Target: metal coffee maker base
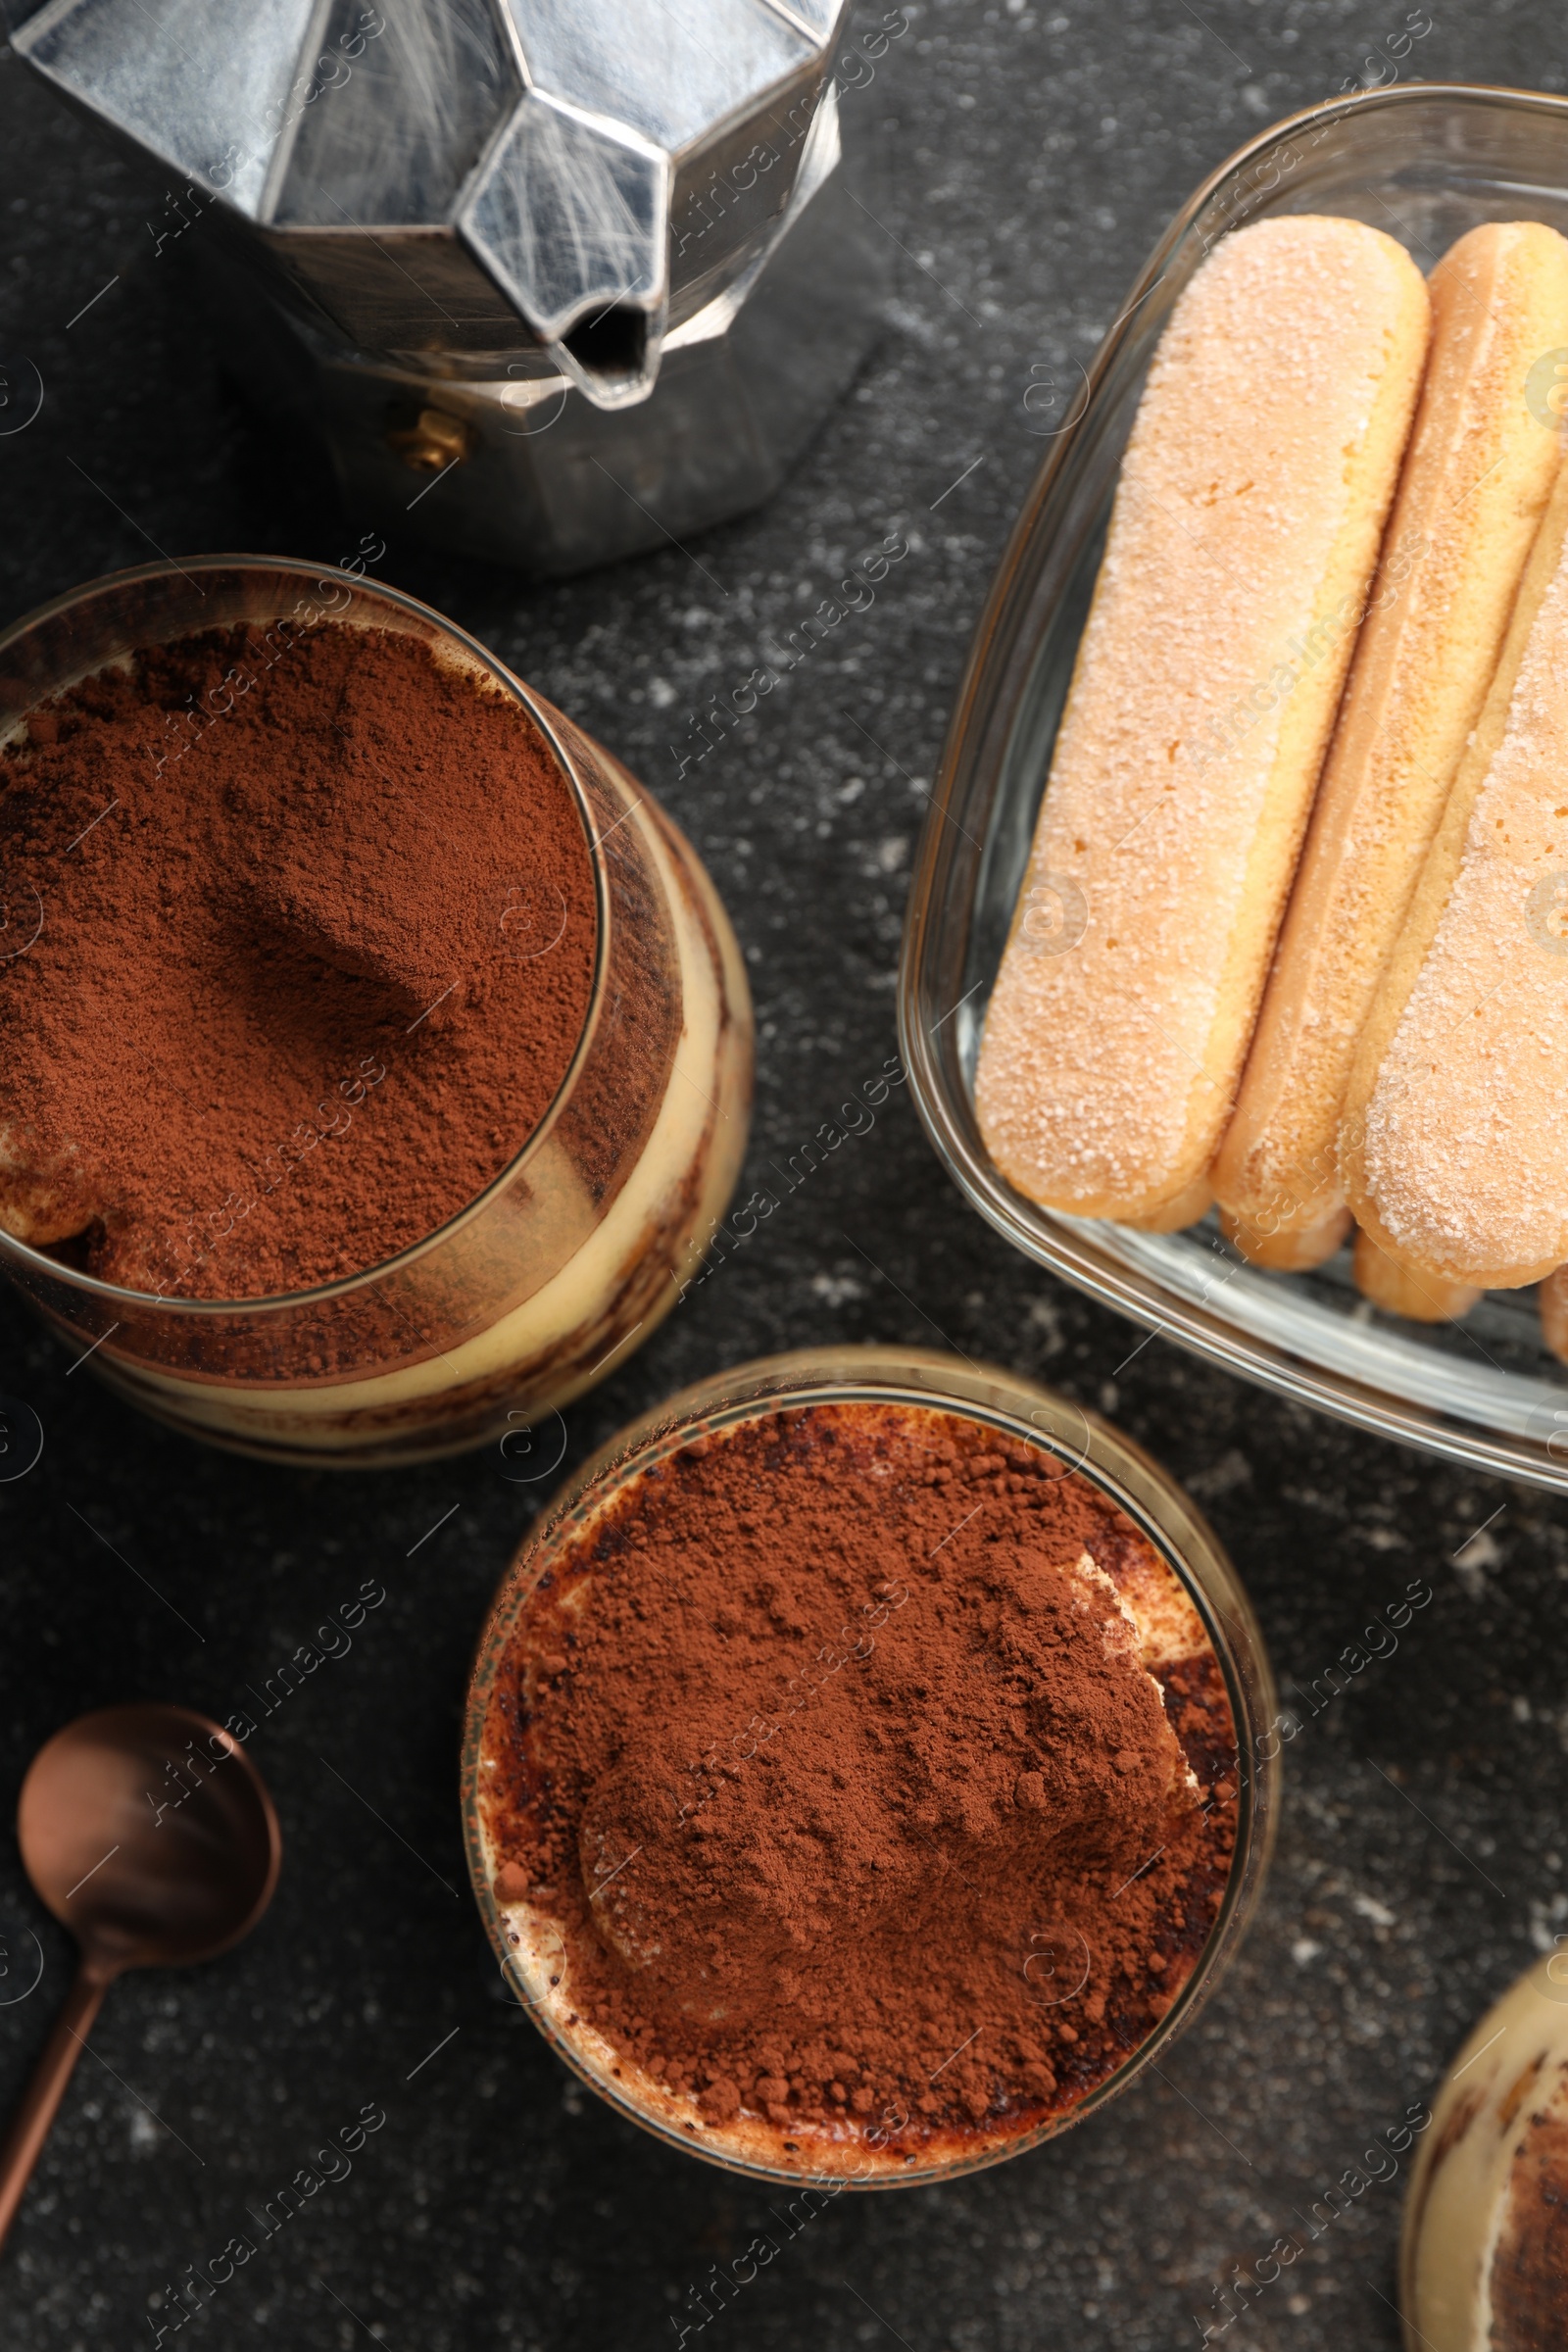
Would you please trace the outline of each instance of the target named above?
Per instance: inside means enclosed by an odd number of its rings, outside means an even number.
[[[226,345],[243,355],[237,377],[264,415],[284,405],[299,422],[324,435],[349,512],[393,536],[481,557],[543,575],[564,575],[669,544],[759,506],[776,490],[853,378],[879,329],[888,275],[885,242],[846,191],[840,166],[808,196],[755,271],[666,337],[657,383],[637,406],[602,409],[563,374],[492,381],[416,373],[349,350],[238,284],[231,264],[210,273],[205,292]]]

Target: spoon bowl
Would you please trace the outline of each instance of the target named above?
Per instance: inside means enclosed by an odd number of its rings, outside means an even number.
[[[148,1703],[112,1707],[83,1716],[55,1735],[36,1755],[23,1784],[17,1832],[24,1866],[38,1896],[78,1941],[81,1964],[0,2151],[0,2242],[9,2228],[93,2019],[111,1983],[128,1967],[187,1965],[215,1957],[253,1929],[270,1900],[280,1866],[282,1837],[262,1777],[232,1736],[209,1719],[180,1705]]]
[[[55,1735],[37,1754],[25,1777],[19,1805],[18,1836],[28,1878],[50,1912],[73,1933],[88,1964],[95,1959],[114,1975],[130,1966],[183,1966],[213,1957],[243,1937],[266,1910],[275,1885],[282,1847],[275,1813],[262,1780],[232,1736],[194,1711],[167,1703],[116,1706],[81,1717]]]

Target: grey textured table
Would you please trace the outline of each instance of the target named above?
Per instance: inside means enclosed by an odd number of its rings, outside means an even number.
[[[283,1473],[202,1449],[130,1415],[7,1300],[0,1388],[32,1404],[47,1434],[39,1466],[1,1490],[5,1696],[0,1809],[44,1737],[86,1706],[158,1694],[226,1715],[368,1575],[389,1593],[343,1656],[288,1700],[256,1740],[288,1841],[276,1904],[246,1947],[197,1974],[126,1980],[94,2034],[0,2270],[7,2352],[150,2344],[169,2285],[214,2253],[367,2101],[387,2115],[353,2166],[240,2273],[188,2339],[229,2347],[649,2347],[675,2344],[689,2289],[769,2225],[763,2192],[665,2151],[583,2093],[500,1992],[463,1879],[454,1774],[465,1668],[486,1598],[544,1491],[509,1483],[496,1453],[378,1478]],[[964,2184],[831,2204],[694,2344],[1136,2349],[1196,2344],[1230,2264],[1251,2265],[1436,2081],[1464,2030],[1568,1917],[1561,1857],[1568,1534],[1553,1502],[1388,1449],[1200,1368],[1035,1272],[959,1204],[900,1095],[569,1420],[568,1466],[631,1413],[710,1368],[823,1337],[953,1345],[1042,1376],[1111,1412],[1200,1495],[1250,1585],[1283,1684],[1304,1690],[1412,1579],[1436,1593],[1391,1655],[1315,1715],[1291,1749],[1280,1848],[1259,1920],[1223,1990],[1157,2075],[1056,2144]],[[749,955],[761,1034],[755,1165],[793,1150],[891,1051],[904,877],[968,632],[1040,443],[1022,404],[1032,365],[1087,356],[1158,229],[1199,177],[1262,123],[1339,87],[1408,13],[1389,5],[928,0],[846,111],[876,161],[898,280],[885,333],[853,394],[771,507],[701,544],[551,589],[393,550],[386,575],[457,616],[661,789],[711,866]],[[47,388],[38,422],[0,444],[0,609],[7,614],[150,552],[248,547],[336,558],[349,527],[316,460],[255,430],[122,171],[5,55],[0,61],[0,348],[34,359]],[[1400,2179],[1369,2188],[1228,2332],[1231,2345],[1392,2348]],[[875,602],[679,782],[668,747],[696,697],[745,676],[761,631],[811,606],[856,551],[900,528],[912,548]],[[1433,0],[1434,28],[1411,54],[1425,76],[1563,86],[1561,17],[1543,0],[1467,11]],[[8,1838],[0,1862],[0,2095],[21,2085],[66,1980],[69,1948],[29,1894]]]

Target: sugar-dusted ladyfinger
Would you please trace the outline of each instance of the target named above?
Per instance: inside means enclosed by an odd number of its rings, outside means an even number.
[[[1180,296],[1158,349],[1125,455],[1109,534],[1058,737],[1024,887],[986,1020],[976,1085],[981,1133],[1002,1173],[1039,1203],[1086,1215],[1149,1219],[1200,1187],[1232,1104],[1413,414],[1427,343],[1429,303],[1422,275],[1394,239],[1354,220],[1300,216],[1265,220],[1224,238]],[[1044,891],[1074,919],[1042,924],[1029,918]]]
[[[1393,1258],[1416,1271],[1482,1288],[1524,1286],[1568,1261],[1568,467],[1560,471],[1528,562],[1492,689],[1459,770],[1364,1033],[1348,1093],[1341,1151],[1346,1189],[1358,1223]]]
[[[1558,466],[1559,437],[1525,397],[1530,368],[1543,353],[1568,345],[1568,241],[1547,226],[1528,221],[1483,224],[1446,253],[1429,279],[1433,316],[1431,352],[1409,451],[1238,1100],[1212,1173],[1228,1233],[1258,1263],[1300,1266],[1336,1248],[1346,1220],[1336,1143],[1357,1043],[1496,665],[1521,575]]]

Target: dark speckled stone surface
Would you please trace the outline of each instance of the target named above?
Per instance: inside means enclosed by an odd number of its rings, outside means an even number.
[[[213,2255],[367,2101],[387,2117],[353,2164],[237,2276],[188,2340],[321,2352],[373,2337],[399,2352],[674,2346],[693,2287],[773,2224],[760,2191],[664,2151],[584,2094],[499,1991],[464,1884],[454,1777],[465,1666],[488,1595],[539,1498],[490,1455],[378,1478],[288,1474],[222,1457],[130,1416],[16,1306],[0,1303],[0,1389],[33,1406],[47,1434],[40,1465],[0,1490],[4,1805],[45,1736],[84,1707],[145,1693],[226,1713],[368,1575],[388,1600],[256,1738],[288,1839],[277,1902],[246,1947],[195,1974],[126,1981],[101,2018],[0,2269],[6,2352],[150,2345],[170,2283]],[[1568,1919],[1562,1861],[1568,1536],[1559,1504],[1356,1438],[1150,1344],[1022,1262],[957,1201],[901,1096],[569,1421],[569,1464],[633,1412],[714,1366],[823,1337],[954,1345],[1035,1373],[1110,1411],[1200,1495],[1251,1588],[1282,1681],[1305,1688],[1413,1578],[1435,1591],[1396,1650],[1313,1718],[1292,1747],[1279,1855],[1255,1931],[1221,1993],[1160,2072],[1077,2133],[968,2184],[832,2204],[690,2342],[717,2346],[1152,2352],[1194,2343],[1230,2264],[1250,2264],[1435,2082],[1470,2022]],[[1040,446],[1021,404],[1032,363],[1088,354],[1158,230],[1197,179],[1262,123],[1337,88],[1408,14],[1396,0],[925,2],[848,111],[875,162],[898,279],[885,332],[854,392],[772,506],[702,543],[553,589],[393,550],[386,574],[453,613],[661,788],[709,861],[748,952],[761,1029],[756,1161],[789,1151],[894,1050],[894,973],[908,855],[970,625]],[[358,535],[314,459],[255,430],[121,166],[0,57],[0,340],[43,370],[43,414],[0,446],[0,610],[6,614],[151,552],[245,546],[336,558]],[[1229,2330],[1228,2345],[1390,2352],[1400,2180],[1370,2188]],[[876,602],[680,782],[667,747],[694,696],[744,676],[763,627],[784,624],[859,547],[899,528],[912,548]],[[1433,29],[1412,55],[1427,77],[1563,84],[1563,24],[1546,0],[1432,1]],[[0,2095],[20,2087],[67,1978],[69,1947],[30,1896],[7,1836],[0,1857]]]

